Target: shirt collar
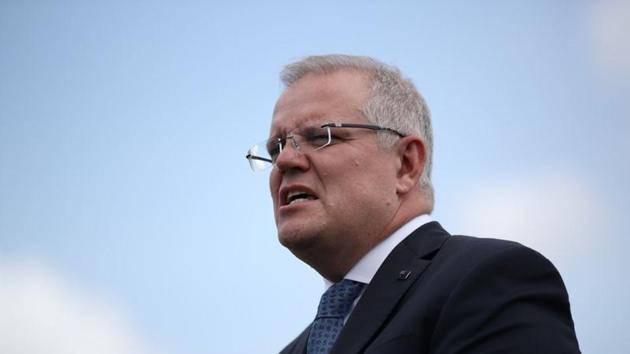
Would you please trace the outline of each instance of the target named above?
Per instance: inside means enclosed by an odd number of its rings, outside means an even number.
[[[423,214],[412,219],[398,229],[374,247],[358,261],[344,277],[344,279],[348,279],[367,284],[369,284],[377,271],[386,258],[396,246],[415,230],[425,224],[434,220],[429,215]],[[324,277],[325,288],[329,287],[334,283]]]

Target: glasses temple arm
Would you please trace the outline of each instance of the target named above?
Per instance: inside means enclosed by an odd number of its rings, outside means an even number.
[[[267,162],[272,163],[274,162],[270,159],[265,158],[258,156],[250,154],[248,154],[245,156],[247,160],[258,160]]]
[[[383,127],[378,125],[367,124],[349,123],[330,123],[322,125],[322,128],[326,127],[335,128],[360,128],[373,130],[377,131],[384,130],[392,132],[400,136],[401,137],[405,137],[405,135],[392,128]]]

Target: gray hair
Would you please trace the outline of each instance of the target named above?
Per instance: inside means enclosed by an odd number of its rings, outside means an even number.
[[[372,123],[395,129],[406,135],[414,135],[420,137],[424,143],[426,151],[426,159],[423,172],[420,178],[420,186],[432,210],[434,203],[434,194],[431,178],[433,139],[430,112],[425,101],[415,87],[411,80],[403,78],[399,70],[370,57],[342,55],[327,55],[323,56],[310,56],[285,66],[280,75],[281,81],[287,88],[308,74],[317,74],[322,75],[344,70],[363,72],[369,76],[371,87],[371,96],[361,109],[364,116]],[[396,142],[397,137],[390,134],[380,134],[380,144],[385,147],[390,147]]]

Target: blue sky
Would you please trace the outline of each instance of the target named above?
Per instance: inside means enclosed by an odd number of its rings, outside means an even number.
[[[339,53],[370,55],[400,68],[420,88],[432,111],[435,134],[434,177],[437,204],[434,217],[453,233],[508,238],[530,245],[548,256],[561,271],[569,291],[578,336],[583,352],[621,353],[630,343],[627,335],[630,291],[626,275],[629,223],[625,215],[630,199],[630,94],[630,45],[627,39],[630,3],[619,0],[593,1],[481,1],[471,5],[448,1],[310,2],[158,2],[3,1],[0,10],[0,313],[0,353],[51,353],[275,353],[312,319],[323,285],[318,275],[280,246],[276,239],[266,174],[252,174],[243,156],[250,145],[266,137],[273,105],[282,89],[277,76],[284,64],[310,54]]]

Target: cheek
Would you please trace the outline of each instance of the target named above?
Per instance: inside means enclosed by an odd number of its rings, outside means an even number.
[[[271,194],[274,205],[276,205],[278,196],[280,182],[279,173],[275,171],[275,167],[270,173],[269,182],[270,194]]]
[[[396,195],[396,183],[395,172],[388,163],[375,164],[371,164],[359,161],[352,161],[350,166],[347,166],[345,170],[349,171],[340,182],[343,186],[344,190],[348,191],[353,203],[374,203],[390,205],[393,199]]]

